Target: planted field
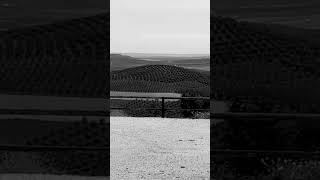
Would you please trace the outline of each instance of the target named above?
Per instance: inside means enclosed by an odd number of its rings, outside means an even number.
[[[203,71],[207,72],[210,71],[210,58],[206,56],[207,57],[177,57],[173,56],[163,57],[141,57],[129,54],[129,57],[128,55],[120,54],[111,54],[110,57],[110,62],[111,60],[110,67],[111,71],[123,70],[129,68],[141,66],[152,65],[166,65],[177,66],[188,69]]]
[[[50,23],[61,20],[83,17],[91,16],[100,12],[101,13],[106,12],[107,6],[108,8],[107,2],[99,0],[93,0],[89,3],[85,0],[71,0],[67,2],[60,0],[53,1],[47,0],[35,0],[31,3],[27,0],[12,0],[8,1],[0,1],[0,18],[1,16],[0,25],[0,29],[13,29],[30,26],[37,24],[45,24]]]
[[[166,65],[149,65],[147,66],[141,66],[133,68],[129,68],[124,70],[116,71],[111,72],[111,76],[110,89],[113,91],[121,91],[144,92],[165,92],[180,93],[189,90],[200,92],[209,95],[209,77],[207,74],[179,67]]]
[[[209,77],[201,73],[186,69],[180,67],[165,65],[150,65],[146,66],[142,66],[133,68],[129,68],[124,70],[117,71],[113,71],[111,74],[111,79],[114,80],[136,80],[153,81],[169,83],[175,82],[188,81],[194,81],[199,82],[204,84],[208,84]]]
[[[169,83],[152,81],[136,80],[111,80],[110,84],[111,90],[116,91],[122,91],[127,92],[131,91],[135,92],[160,93],[166,92],[170,93],[180,93],[184,91],[189,90],[200,91],[208,94],[209,89],[208,85],[201,83],[193,81],[185,81]]]
[[[224,94],[225,98],[229,98],[239,96],[245,96],[264,97],[285,103],[293,104],[291,103],[316,104],[320,99],[318,87],[313,85],[319,84],[319,63],[320,47],[304,40],[286,36],[280,36],[267,28],[269,26],[256,27],[250,23],[240,22],[227,18],[223,18],[213,17],[213,26],[212,30],[215,35],[212,41],[212,49],[215,53],[213,55],[214,66],[211,66],[212,82],[216,85],[211,87],[211,92],[214,93]]]
[[[149,97],[152,98],[171,97],[174,98],[179,97],[183,96],[182,95],[178,93],[166,93],[158,92],[160,93],[144,92],[135,92],[117,91],[110,91],[110,96],[114,96],[129,97],[136,97],[136,99],[144,100],[148,100],[148,99]],[[169,99],[172,101],[176,101],[178,99]],[[127,98],[127,100],[133,100],[133,98]],[[142,97],[148,97],[148,98],[140,98]],[[113,97],[112,97],[112,99],[117,99]]]
[[[0,93],[6,93],[29,94],[43,95],[64,96],[80,96],[105,97],[105,89],[108,89],[109,84],[103,78],[109,70],[108,62],[106,60],[106,51],[108,38],[105,29],[107,25],[107,14],[99,14],[99,15],[49,24],[44,25],[40,25],[0,32],[0,63],[1,67],[0,76]]]

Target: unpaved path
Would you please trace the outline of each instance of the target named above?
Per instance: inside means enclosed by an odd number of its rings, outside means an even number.
[[[209,179],[210,165],[210,120],[206,119],[199,120],[183,119],[142,118],[115,117],[111,117],[111,148],[110,152],[111,156],[111,180],[125,180],[123,179],[134,180],[145,179],[150,180],[163,179],[167,180],[172,179],[181,179],[185,180],[189,179],[200,180]]]

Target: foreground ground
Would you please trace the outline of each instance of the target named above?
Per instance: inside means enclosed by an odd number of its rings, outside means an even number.
[[[187,119],[173,119],[151,118],[145,118],[111,117],[111,134],[110,145],[111,149],[110,153],[111,157],[110,163],[111,167],[111,179],[115,179],[119,180],[126,179],[134,180],[143,179],[151,180],[160,179],[196,179],[200,180],[209,179],[210,165],[210,119],[195,120]]]
[[[34,174],[1,174],[0,176],[0,180],[108,180],[111,178],[103,177],[97,177],[81,176],[77,176],[59,175],[52,175]]]

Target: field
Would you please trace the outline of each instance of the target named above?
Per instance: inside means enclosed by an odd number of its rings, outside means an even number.
[[[36,0],[31,3],[27,0],[13,0],[9,1],[0,1],[0,29],[4,30],[17,28],[29,26],[39,24],[46,24],[61,20],[91,16],[96,14],[105,12],[108,4],[104,1],[98,0],[92,0],[89,4],[86,0],[81,0],[77,1],[71,0],[67,2],[59,0],[54,1],[46,0]]]
[[[224,1],[217,1],[213,10],[219,15],[233,17],[239,20],[252,21],[267,23],[273,23],[282,24],[299,27],[311,29],[319,29],[320,25],[318,20],[319,16],[318,11],[320,5],[319,1],[315,0],[304,1],[300,0],[276,0],[264,1],[246,0],[242,1],[230,0],[226,0]]]
[[[148,92],[149,93],[181,93],[189,90],[200,93],[203,96],[209,96],[209,75],[205,73],[179,67],[168,65],[144,65],[146,66],[141,66],[124,69],[125,70],[112,71],[111,74],[110,90],[113,91]]]
[[[7,93],[43,95],[60,96],[99,97],[106,97],[106,90],[110,86],[103,78],[109,70],[109,63],[106,59],[107,35],[104,30],[107,23],[106,19],[109,15],[105,14],[98,14],[98,15],[43,25],[39,25],[26,28],[21,28],[8,31],[0,31],[0,64],[2,68],[0,72],[0,93],[6,94]]]
[[[199,119],[195,120],[189,119],[180,119],[144,118],[135,118],[111,117],[111,152],[111,179],[187,179],[199,179],[208,180],[210,172],[210,120],[206,119]]]
[[[164,56],[166,57],[158,56],[154,56],[150,55],[146,56],[132,56],[121,54],[111,54],[110,58],[111,60],[111,68],[110,66],[111,71],[121,70],[133,67],[149,65],[167,65],[183,67],[183,68],[201,71],[210,71],[210,57],[206,56],[189,57],[179,56]]]
[[[133,92],[117,91],[110,91],[110,96],[122,96],[127,97],[125,96],[142,97],[152,97],[156,98],[165,97],[181,97],[181,94],[177,93],[163,93],[159,92],[155,93],[143,92]],[[144,98],[140,98],[138,99],[142,99]]]
[[[168,97],[201,96],[208,97],[210,93],[209,81],[210,77],[210,72],[203,69],[203,67],[199,69],[188,69],[187,66],[191,67],[199,63],[200,66],[207,64],[206,68],[210,67],[208,59],[204,59],[198,58],[194,59],[190,57],[186,59],[179,57],[166,57],[156,61],[154,60],[139,59],[134,57],[118,54],[111,54],[111,61],[110,84],[111,96],[120,95],[126,96],[130,95],[135,96],[146,96],[155,98],[163,96]],[[140,109],[143,108],[161,108],[161,102],[155,99],[145,100],[113,99],[110,101],[111,107],[122,108],[127,108],[124,110],[111,110],[111,116],[123,116],[146,117],[158,117],[162,115],[161,110]],[[197,117],[206,118],[207,112],[194,112],[189,111],[189,113],[179,110],[170,110],[171,109],[192,108],[205,109],[205,103],[201,105],[190,101],[170,100],[166,100],[165,104],[165,108],[168,109],[165,113],[166,117],[177,118],[187,117],[191,119],[191,116]]]
[[[211,68],[212,76],[212,82],[216,85],[211,87],[211,92],[220,93],[222,88],[225,98],[241,96],[246,96],[263,97],[284,103],[291,104],[296,103],[307,104],[318,104],[320,97],[318,95],[319,87],[313,85],[318,84],[319,68],[319,64],[318,59],[320,51],[320,47],[308,41],[304,41],[287,36],[281,36],[270,31],[267,27],[256,28],[252,23],[239,22],[229,18],[222,18],[214,17],[212,19],[214,26],[212,32],[216,34],[212,42],[212,50],[216,53],[212,56],[215,63]]]

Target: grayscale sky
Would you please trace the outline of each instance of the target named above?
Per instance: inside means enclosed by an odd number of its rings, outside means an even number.
[[[162,53],[185,54],[210,54],[210,0],[111,0],[110,5],[110,39],[111,53]]]

